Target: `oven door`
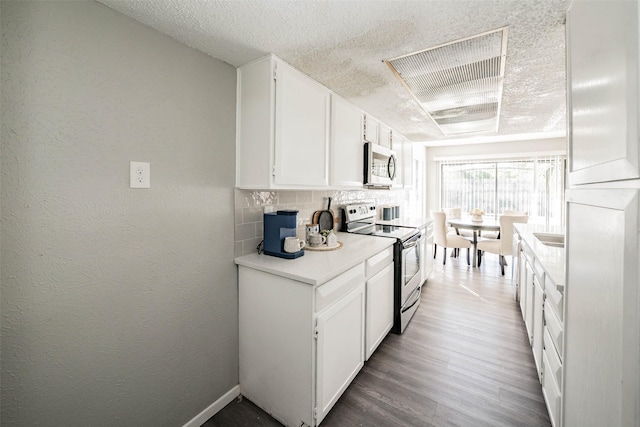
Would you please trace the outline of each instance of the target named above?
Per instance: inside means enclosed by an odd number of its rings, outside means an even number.
[[[402,251],[401,255],[402,261],[401,265],[400,284],[402,288],[401,295],[401,305],[404,305],[411,294],[420,286],[422,265],[422,243],[424,236],[421,232],[402,242]]]

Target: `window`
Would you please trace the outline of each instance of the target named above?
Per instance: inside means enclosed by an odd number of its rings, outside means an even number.
[[[564,156],[546,156],[524,159],[463,160],[457,161],[441,161],[440,176],[441,208],[462,207],[463,213],[475,208],[482,209],[486,215],[499,216],[506,210],[524,211],[528,212],[530,222],[558,225],[563,224],[564,182],[566,160]]]

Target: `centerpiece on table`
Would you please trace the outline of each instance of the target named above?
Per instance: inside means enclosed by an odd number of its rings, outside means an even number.
[[[482,222],[483,220],[484,211],[480,209],[476,208],[470,210],[469,214],[471,215],[471,220],[474,222]]]

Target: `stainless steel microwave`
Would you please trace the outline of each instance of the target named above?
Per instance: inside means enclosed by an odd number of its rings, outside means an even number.
[[[385,147],[369,142],[365,142],[364,147],[364,185],[372,187],[391,187],[396,173],[396,159],[395,152]]]

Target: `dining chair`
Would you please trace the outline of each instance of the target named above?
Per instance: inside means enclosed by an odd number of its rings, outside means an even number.
[[[502,214],[504,215],[515,216],[527,216],[528,212],[527,211],[505,210],[504,210]],[[500,237],[500,233],[499,231],[495,232],[489,231],[491,232],[483,232],[482,237],[488,238],[491,239],[499,239]]]
[[[462,216],[462,207],[455,207],[453,208],[443,208],[442,211],[446,214],[445,224],[447,219],[451,218],[456,219],[460,219]],[[469,230],[461,230],[454,227],[448,226],[447,228],[448,232],[454,232],[458,235],[462,236],[468,239],[473,239],[473,232]],[[458,256],[458,248],[455,252],[455,256]]]
[[[500,229],[500,239],[487,239],[479,241],[477,244],[478,267],[480,267],[484,252],[488,252],[498,254],[500,258],[501,274],[504,275],[504,267],[506,263],[505,256],[513,256],[513,223],[528,223],[528,215],[502,215],[499,217]]]
[[[447,255],[445,250],[448,248],[456,249],[463,248],[467,248],[467,264],[470,265],[470,254],[471,242],[467,239],[452,232],[447,233],[446,220],[446,214],[443,212],[435,211],[431,211],[431,216],[434,221],[434,259],[436,256],[438,246],[442,247],[444,252],[443,259],[443,265],[446,264]]]
[[[528,211],[524,211],[508,210],[504,210],[503,213],[503,215],[517,216],[528,216]]]

